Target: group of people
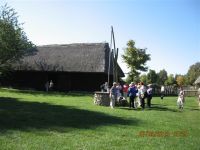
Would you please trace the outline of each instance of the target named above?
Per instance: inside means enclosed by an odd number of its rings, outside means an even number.
[[[145,107],[145,99],[147,99],[147,105],[150,109],[151,105],[152,93],[152,89],[150,85],[146,87],[143,83],[144,82],[141,82],[137,84],[134,84],[133,81],[130,85],[126,84],[123,87],[115,82],[114,81],[113,85],[110,90],[110,97],[111,99],[110,104],[111,108],[114,108],[115,104],[115,103],[120,95],[120,91],[123,90],[123,95],[126,100],[128,96],[129,98],[129,106],[130,108],[134,108],[136,107],[135,104],[136,99],[139,99],[139,103],[143,110]]]
[[[138,104],[142,107],[142,110],[146,109],[145,108],[145,98],[147,101],[147,107],[150,108],[151,106],[152,93],[152,89],[151,85],[145,86],[143,82],[137,83],[139,84],[135,84],[132,82],[129,86],[128,84],[124,84],[123,87],[115,82],[114,81],[113,85],[110,90],[110,97],[111,99],[110,104],[111,108],[114,108],[116,102],[118,97],[122,95],[120,94],[119,94],[122,89],[123,93],[123,96],[126,100],[128,96],[129,98],[129,108],[133,108],[134,109],[136,108]],[[178,94],[177,104],[179,109],[183,109],[183,106],[185,102],[185,93],[182,87],[180,87]],[[161,95],[161,99],[163,100],[165,92],[165,87],[163,86],[161,86],[161,91],[160,89]],[[200,87],[198,90],[198,98],[199,108],[200,106]]]

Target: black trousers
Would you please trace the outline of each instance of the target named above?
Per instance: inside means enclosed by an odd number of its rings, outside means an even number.
[[[141,106],[144,110],[145,106],[145,98],[141,98],[140,101],[141,99]]]
[[[134,104],[135,96],[131,96],[129,97],[130,103],[129,101],[130,106],[128,107],[132,108],[130,107],[135,108]]]
[[[161,99],[165,98],[164,97],[164,92],[161,92]]]
[[[147,98],[147,106],[150,107],[151,107],[151,103],[152,95],[148,95]]]

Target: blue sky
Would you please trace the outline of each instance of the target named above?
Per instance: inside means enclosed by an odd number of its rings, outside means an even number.
[[[120,55],[123,54],[127,41],[133,39],[136,43],[136,47],[141,48],[147,48],[147,53],[151,54],[151,61],[147,62],[148,67],[158,72],[162,69],[164,69],[170,74],[186,74],[190,66],[195,63],[200,61],[200,0],[42,0],[1,0],[0,5],[7,3],[18,12],[20,22],[24,22],[24,30],[31,41],[36,45],[57,44],[80,43],[106,42],[110,42],[111,24],[114,28],[116,44],[120,51]],[[120,57],[118,61],[124,72],[129,72],[126,66],[122,61]]]

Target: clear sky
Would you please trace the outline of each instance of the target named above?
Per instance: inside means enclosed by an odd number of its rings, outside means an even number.
[[[147,53],[151,54],[151,61],[147,62],[147,66],[157,72],[164,69],[170,74],[186,74],[190,66],[195,63],[200,61],[200,0],[1,0],[0,5],[7,3],[9,6],[15,9],[19,16],[19,21],[24,23],[23,27],[29,39],[36,45],[57,44],[79,43],[110,42],[111,24],[114,28],[116,44],[120,51],[119,60],[120,65],[124,72],[129,71],[121,59],[121,54],[123,54],[127,41],[131,39],[135,41],[138,48],[147,48]]]

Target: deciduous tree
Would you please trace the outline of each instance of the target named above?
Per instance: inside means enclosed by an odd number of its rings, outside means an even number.
[[[191,86],[195,81],[200,75],[200,62],[198,62],[194,64],[189,67],[189,69],[187,73],[187,81]]]
[[[123,61],[127,64],[128,68],[130,68],[129,77],[133,82],[135,77],[136,79],[139,75],[141,70],[142,71],[147,71],[148,67],[147,68],[146,63],[149,59],[150,61],[150,54],[146,54],[146,49],[140,49],[135,47],[135,42],[132,40],[131,40],[127,42],[127,48],[125,50],[123,55],[122,56]]]
[[[158,76],[157,75],[155,70],[152,70],[150,69],[147,75],[147,82],[150,83],[156,83],[157,81]]]
[[[185,84],[185,80],[184,76],[180,75],[178,75],[176,79],[177,85],[180,87],[184,85]]]
[[[165,80],[165,85],[171,85],[175,84],[175,79],[173,74],[170,74],[167,78],[166,82]]]
[[[159,73],[158,74],[158,79],[157,83],[161,85],[164,85],[165,81],[166,81],[168,76],[167,77],[167,72],[164,68],[162,71],[161,69]]]
[[[33,50],[34,45],[33,44],[31,41],[29,41],[24,31],[23,32],[22,24],[18,22],[18,18],[17,14],[14,9],[6,5],[2,6],[0,6],[0,73],[1,73],[8,69],[10,65],[14,62],[18,60],[23,56],[27,54],[30,54]]]

